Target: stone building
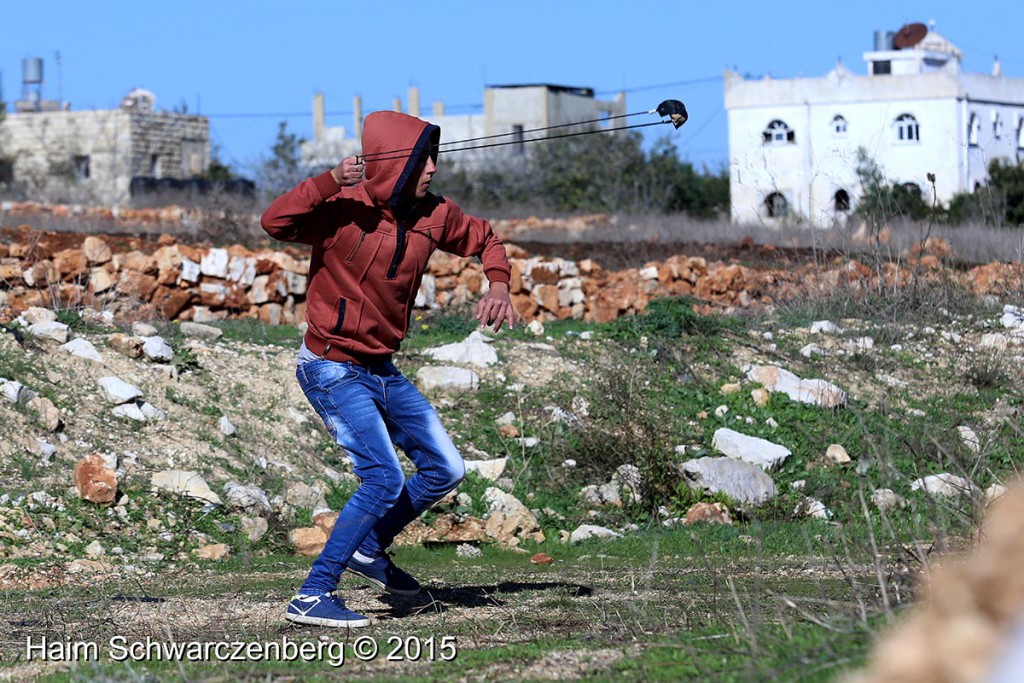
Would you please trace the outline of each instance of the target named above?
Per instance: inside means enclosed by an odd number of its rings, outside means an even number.
[[[777,223],[781,220],[802,220],[824,226],[841,223],[856,206],[861,189],[857,173],[859,149],[863,149],[892,183],[918,190],[930,204],[932,188],[927,174],[933,173],[936,199],[945,204],[957,193],[969,192],[986,183],[988,164],[996,159],[1015,163],[1024,158],[1024,79],[1005,77],[997,61],[990,75],[964,72],[961,50],[924,24],[909,24],[897,32],[875,32],[875,50],[863,54],[868,74],[855,75],[841,63],[822,78],[750,79],[730,71],[725,74],[725,104],[728,114],[732,219],[737,222]]]
[[[626,114],[625,93],[620,93],[612,100],[597,100],[592,89],[549,84],[497,85],[485,88],[483,113],[464,115],[447,114],[443,102],[434,102],[431,116],[421,114],[419,89],[415,87],[409,89],[407,114],[424,118],[440,126],[442,149],[450,150],[496,143],[506,144],[465,151],[453,156],[451,161],[464,165],[472,165],[523,154],[525,141],[544,135],[528,133],[535,129],[593,120]],[[353,133],[350,137],[345,127],[325,127],[325,102],[323,94],[316,94],[313,101],[313,139],[304,144],[302,150],[304,162],[312,168],[329,168],[337,164],[340,159],[359,153],[363,115],[362,101],[357,95],[353,102]],[[482,141],[454,145],[450,142],[499,135]],[[401,100],[396,99],[393,106],[394,111],[403,111]]]
[[[129,201],[131,178],[138,176],[185,179],[204,173],[210,162],[210,135],[208,118],[202,116],[154,110],[155,96],[146,90],[133,90],[122,101],[118,109],[73,111],[67,106],[47,106],[47,101],[16,101],[14,111],[6,114],[0,122],[0,186],[6,186],[7,194],[20,194],[32,199],[44,198],[53,201],[118,205]]]

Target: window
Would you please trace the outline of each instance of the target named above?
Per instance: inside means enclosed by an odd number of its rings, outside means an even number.
[[[77,180],[89,179],[90,175],[90,157],[87,155],[77,155],[72,158],[71,170],[74,178]]]
[[[873,75],[887,75],[891,74],[891,61],[887,60],[883,61],[872,62],[872,71]]]
[[[992,130],[994,139],[998,140],[1002,138],[1003,128],[1002,120],[998,112],[994,111],[992,113]]]
[[[515,153],[520,155],[524,153],[524,126],[521,124],[513,124],[512,129],[512,141],[515,143],[513,149]]]
[[[14,180],[14,169],[13,162],[8,159],[0,158],[0,186],[5,185],[10,185]]]
[[[844,137],[847,132],[847,121],[842,115],[836,115],[832,120],[832,129],[834,137]]]
[[[1017,135],[1017,158],[1018,162],[1024,162],[1024,117],[1022,117],[1018,124]]]
[[[149,167],[149,171],[148,175],[155,178],[159,177],[159,154],[151,154],[150,157]]]
[[[833,200],[835,213],[848,213],[851,209],[850,197],[847,191],[843,189],[839,189],[835,194]]]
[[[766,197],[764,201],[766,212],[768,217],[776,218],[785,216],[788,212],[788,202],[782,193],[777,192],[773,192]]]
[[[763,132],[763,144],[767,145],[784,144],[795,144],[795,132],[784,122],[780,120],[773,120]]]
[[[972,113],[969,120],[968,129],[968,145],[971,147],[976,147],[979,145],[980,127],[980,120],[976,113]]]
[[[897,118],[895,123],[896,131],[896,139],[900,142],[920,142],[919,125],[915,117],[909,114],[903,114]]]

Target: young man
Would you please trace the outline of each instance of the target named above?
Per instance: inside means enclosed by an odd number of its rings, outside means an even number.
[[[365,118],[361,157],[348,157],[332,170],[303,182],[273,202],[261,218],[262,228],[275,239],[312,245],[307,294],[307,331],[299,353],[297,377],[303,391],[337,443],[346,450],[361,484],[340,512],[331,535],[302,587],[286,608],[286,619],[296,623],[349,628],[370,625],[369,619],[348,609],[334,591],[341,574],[347,570],[396,595],[417,595],[421,587],[414,578],[394,565],[385,551],[402,528],[460,484],[466,470],[462,459],[432,408],[419,391],[393,366],[392,359],[406,333],[413,303],[433,250],[480,257],[490,288],[477,307],[476,318],[498,330],[505,320],[511,328],[515,316],[508,292],[510,269],[503,245],[485,220],[464,214],[457,205],[428,191],[435,173],[440,127],[398,112],[374,112]],[[418,470],[406,480],[393,444],[401,448]]]

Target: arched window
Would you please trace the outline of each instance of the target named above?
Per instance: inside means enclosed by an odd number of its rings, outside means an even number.
[[[993,111],[992,116],[992,130],[994,139],[998,140],[1002,138],[1003,130],[1003,122],[998,112]]]
[[[773,192],[766,197],[764,201],[767,216],[774,218],[785,216],[788,212],[788,202],[783,194],[777,192]]]
[[[832,120],[831,124],[834,137],[845,137],[847,132],[847,120],[841,115],[836,115]]]
[[[795,144],[795,132],[784,122],[780,120],[773,120],[763,132],[763,144],[767,145],[782,144]]]
[[[968,145],[971,147],[976,147],[979,145],[980,129],[980,120],[976,113],[971,113],[968,126]]]
[[[843,189],[840,189],[835,192],[833,200],[835,213],[848,213],[851,209],[850,197],[847,191]]]
[[[896,136],[897,142],[920,142],[919,124],[914,116],[910,114],[902,114],[895,120]]]

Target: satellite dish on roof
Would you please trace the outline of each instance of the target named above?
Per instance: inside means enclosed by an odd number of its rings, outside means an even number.
[[[924,39],[928,32],[927,26],[922,23],[911,23],[903,26],[895,35],[893,39],[893,47],[899,50],[911,48],[919,43]]]

